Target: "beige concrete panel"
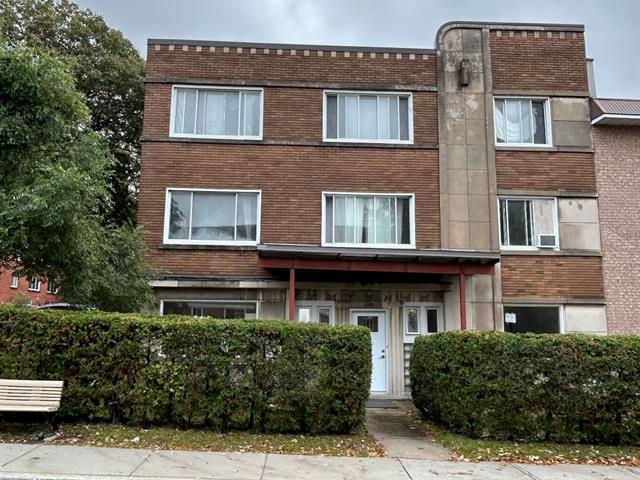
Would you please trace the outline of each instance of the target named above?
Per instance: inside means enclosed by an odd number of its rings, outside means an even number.
[[[462,87],[459,84],[459,77],[457,72],[443,71],[444,81],[444,92],[447,94],[454,93],[458,93],[462,91]]]
[[[465,145],[450,145],[446,147],[448,151],[448,169],[456,169],[465,170],[467,167],[467,159],[466,161],[467,154]]]
[[[445,72],[457,72],[461,61],[463,57],[463,53],[454,51],[444,51],[442,54],[442,60]]]
[[[600,305],[593,306],[591,305],[566,305],[564,309],[565,323],[565,333],[583,333],[606,334],[607,330],[606,325],[606,311],[604,306]]]
[[[551,99],[551,111],[553,120],[564,121],[573,121],[586,122],[590,121],[590,108],[588,98],[571,98],[555,97]]]
[[[468,195],[469,213],[469,217],[470,221],[483,222],[490,222],[489,202],[486,195]]]
[[[485,123],[484,119],[469,119],[469,117],[466,121],[466,141],[467,145],[486,145],[486,136]]]
[[[460,315],[459,292],[459,281],[457,276],[444,276],[444,280],[452,283],[452,290],[444,293],[444,313],[443,311],[444,318],[445,330],[449,331],[452,330],[460,330]]]
[[[468,199],[467,195],[455,195],[451,194],[453,195],[449,195],[449,219],[452,221],[469,221],[469,216]]]
[[[466,112],[465,96],[461,93],[450,93],[445,98],[445,107],[447,116],[451,118],[455,118],[460,119],[465,118]]]
[[[597,200],[592,198],[566,199],[562,198],[558,200],[558,219],[560,223],[598,223],[598,207]]]
[[[445,123],[445,143],[449,144],[453,144],[462,145],[466,143],[466,125],[464,119],[448,118]]]
[[[472,69],[470,76],[470,81],[469,85],[465,89],[465,93],[484,93],[485,89],[484,88],[484,77],[483,72],[473,71]]]
[[[448,194],[467,194],[467,170],[448,170]]]
[[[487,170],[467,170],[468,182],[468,194],[481,194],[488,195],[488,174]]]
[[[562,223],[559,225],[560,237],[560,245],[561,249],[575,249],[596,250],[600,250],[600,231],[598,223]]]
[[[554,134],[553,141],[554,145],[559,146],[592,147],[591,132],[591,126],[590,122],[554,121],[553,124]]]
[[[481,303],[473,303],[472,309],[473,313],[473,325],[475,330],[486,331],[491,331],[495,330],[494,321],[494,311],[493,304],[488,302],[483,302]]]
[[[469,222],[455,222],[451,221],[448,222],[449,228],[449,248],[458,249],[465,249],[470,248],[469,235]]]
[[[469,247],[473,250],[479,250],[486,251],[490,250],[490,224],[488,220],[487,222],[470,222],[469,225],[470,234]]]
[[[472,278],[471,299],[475,302],[493,302],[493,275],[472,275],[471,278]]]
[[[481,29],[463,29],[462,32],[462,49],[466,53],[482,53],[482,44]]]
[[[482,120],[483,124],[483,131],[484,133],[485,112],[485,108],[484,95],[480,94],[465,94],[464,98],[466,110],[465,111],[467,118],[472,119],[477,119]]]
[[[445,33],[443,40],[444,50],[457,51],[462,51],[462,29],[451,29]]]
[[[467,145],[467,164],[469,169],[479,170],[487,168],[487,156],[486,145]]]

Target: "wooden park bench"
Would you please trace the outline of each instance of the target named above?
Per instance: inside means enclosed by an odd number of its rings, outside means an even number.
[[[51,415],[48,419],[54,428],[54,430],[56,426],[52,419],[60,406],[63,387],[63,381],[18,380],[0,379],[0,412],[39,412]]]

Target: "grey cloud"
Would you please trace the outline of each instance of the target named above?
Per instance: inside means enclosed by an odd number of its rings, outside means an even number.
[[[595,59],[598,95],[618,97],[640,97],[640,0],[634,0],[399,0],[117,0],[76,0],[80,5],[103,15],[110,25],[121,30],[145,55],[147,38],[177,38],[255,42],[312,43],[431,48],[439,25],[451,20],[571,23],[582,23],[586,25],[587,54]]]

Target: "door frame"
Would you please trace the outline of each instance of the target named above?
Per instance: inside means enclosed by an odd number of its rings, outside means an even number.
[[[379,395],[387,395],[389,392],[389,360],[390,356],[389,347],[390,321],[389,308],[349,308],[349,323],[353,325],[358,325],[354,320],[354,313],[358,312],[369,313],[384,313],[385,317],[385,359],[385,391],[374,391],[370,389],[370,394]],[[373,371],[373,364],[372,369]]]

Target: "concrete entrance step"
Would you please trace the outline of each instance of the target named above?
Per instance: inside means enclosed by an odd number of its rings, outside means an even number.
[[[426,430],[425,426],[414,420],[409,413],[412,408],[411,402],[402,400],[393,400],[394,408],[367,408],[366,419],[366,427],[369,433],[378,439],[383,446],[388,456],[400,458],[428,460],[448,460],[450,456],[450,451],[436,441],[434,437]]]

